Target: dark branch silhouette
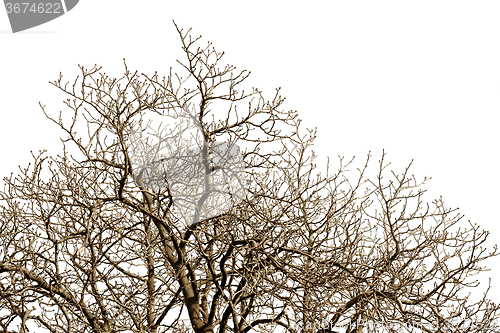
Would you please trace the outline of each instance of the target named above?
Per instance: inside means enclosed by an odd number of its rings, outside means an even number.
[[[489,233],[464,220],[457,210],[447,208],[442,199],[424,203],[424,183],[409,174],[410,166],[398,174],[388,169],[385,152],[374,165],[370,155],[359,169],[340,157],[337,170],[320,173],[311,149],[316,132],[302,128],[296,112],[282,110],[283,100],[278,90],[270,101],[256,87],[246,92],[240,89],[250,73],[222,63],[223,54],[176,26],[186,58],[180,62],[182,73],[161,77],[126,70],[122,78],[110,78],[99,67],[81,68],[81,75],[67,83],[61,76],[50,84],[66,94],[65,109],[55,115],[42,105],[43,113],[64,132],[62,152],[58,156],[34,155],[32,164],[6,180],[0,196],[0,332],[27,332],[30,323],[53,333],[88,332],[311,332],[362,332],[375,331],[371,325],[383,323],[387,332],[412,332],[415,327],[425,332],[494,332],[500,306],[477,294],[475,274],[485,270],[482,261],[497,255],[496,248],[489,252],[483,246]]]

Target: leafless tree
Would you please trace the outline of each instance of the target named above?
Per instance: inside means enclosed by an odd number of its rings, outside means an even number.
[[[335,171],[328,166],[320,174],[312,147],[316,131],[303,130],[295,112],[282,110],[283,99],[278,92],[268,101],[258,89],[238,90],[250,73],[220,64],[223,55],[177,27],[186,59],[180,63],[184,74],[148,75],[129,71],[125,64],[125,75],[119,79],[109,77],[97,67],[89,69],[80,66],[81,75],[67,84],[61,76],[51,83],[67,95],[65,110],[55,116],[42,105],[43,112],[65,133],[62,140],[64,148],[60,155],[34,154],[32,163],[16,176],[5,178],[0,217],[0,330],[26,332],[31,322],[51,332],[318,332],[373,332],[373,325],[383,325],[385,332],[479,332],[494,331],[500,307],[487,299],[487,287],[483,296],[477,296],[475,274],[486,269],[481,261],[497,255],[496,248],[489,252],[484,247],[488,233],[463,220],[457,210],[447,208],[441,199],[425,204],[423,184],[409,173],[409,167],[397,174],[389,170],[384,153],[378,163],[371,163],[370,155],[359,168],[341,158]],[[377,171],[369,176],[372,165]]]

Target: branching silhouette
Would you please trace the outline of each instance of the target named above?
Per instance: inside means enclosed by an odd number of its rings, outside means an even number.
[[[255,87],[248,92],[239,89],[250,73],[229,65],[221,66],[222,54],[176,26],[186,58],[180,63],[183,73],[162,77],[131,72],[125,63],[125,75],[118,79],[107,76],[99,67],[81,68],[81,75],[68,83],[61,76],[50,84],[67,94],[66,109],[55,116],[43,105],[44,114],[64,132],[63,151],[59,156],[33,155],[33,162],[16,176],[5,179],[5,188],[0,194],[0,331],[27,332],[31,322],[50,332],[279,332],[335,332],[343,324],[346,332],[372,332],[371,323],[385,323],[386,332],[444,332],[451,327],[453,332],[499,332],[492,326],[498,317],[499,306],[485,297],[477,297],[475,274],[486,269],[482,261],[497,255],[496,248],[489,252],[483,247],[488,233],[463,219],[456,209],[448,209],[440,198],[428,204],[423,201],[425,179],[420,182],[409,173],[410,166],[401,173],[390,172],[385,154],[373,165],[370,154],[360,169],[340,157],[338,170],[319,173],[311,147],[317,133],[302,128],[296,112],[282,110],[283,100],[278,89],[270,101]],[[240,195],[228,205],[234,193],[213,186],[225,167],[228,175],[238,174]],[[187,109],[197,127],[194,135],[179,122]],[[221,152],[230,152],[233,146],[242,149],[223,157]],[[148,127],[149,140],[139,135]],[[369,177],[372,165],[379,171]],[[162,125],[152,120],[163,119]]]

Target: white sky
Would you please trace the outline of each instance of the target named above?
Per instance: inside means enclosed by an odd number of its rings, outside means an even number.
[[[259,87],[271,99],[276,87],[282,87],[282,95],[287,97],[286,108],[298,110],[306,127],[318,127],[317,153],[321,156],[357,156],[359,164],[370,150],[376,163],[384,148],[398,172],[414,158],[413,172],[419,179],[428,176],[434,178],[427,186],[431,198],[442,195],[449,206],[460,208],[465,217],[491,231],[494,243],[500,238],[500,179],[497,174],[499,165],[500,47],[500,1],[386,1],[284,2],[256,1],[248,2],[222,1],[166,1],[82,0],[73,10],[58,19],[22,33],[12,34],[5,9],[0,8],[0,125],[1,153],[0,176],[6,176],[30,161],[30,150],[48,149],[50,153],[59,153],[58,129],[45,119],[38,105],[39,101],[53,111],[61,107],[61,96],[47,81],[56,79],[61,70],[69,80],[74,78],[80,64],[90,67],[95,64],[102,65],[107,74],[122,75],[124,57],[130,69],[150,74],[156,71],[167,76],[169,67],[182,55],[172,20],[211,41],[218,50],[227,52],[226,60],[239,68],[252,70],[250,83]],[[498,281],[500,258],[491,261],[489,265],[495,269],[493,279]],[[493,296],[500,297],[500,286],[495,286]]]

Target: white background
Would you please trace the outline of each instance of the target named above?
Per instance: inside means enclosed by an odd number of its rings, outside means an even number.
[[[370,150],[376,163],[384,148],[398,172],[414,158],[412,173],[419,178],[430,176],[428,200],[442,195],[449,207],[459,207],[466,218],[491,231],[491,245],[500,238],[499,126],[500,89],[500,1],[365,1],[307,2],[164,1],[82,0],[73,10],[58,19],[22,33],[12,34],[5,9],[0,8],[0,175],[5,177],[30,161],[30,150],[48,149],[54,155],[60,151],[59,133],[56,127],[45,119],[38,105],[39,101],[53,111],[60,110],[62,96],[47,82],[57,78],[60,71],[72,80],[78,71],[77,63],[88,67],[98,64],[109,74],[122,75],[124,57],[130,69],[150,74],[156,71],[166,76],[170,66],[175,66],[175,59],[182,57],[180,42],[172,21],[213,43],[218,50],[227,52],[226,61],[253,72],[249,84],[257,86],[271,99],[276,87],[282,87],[282,95],[288,97],[284,108],[298,110],[305,126],[319,129],[315,150],[321,157],[332,156],[335,167],[336,156],[357,157],[359,165]],[[487,264],[493,268],[493,284],[498,281],[500,257]],[[500,286],[494,286],[492,295],[498,303]]]

